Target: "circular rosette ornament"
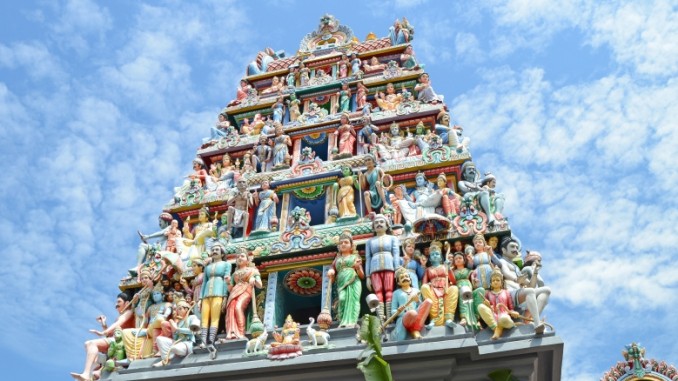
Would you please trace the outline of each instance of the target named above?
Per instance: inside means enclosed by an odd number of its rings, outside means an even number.
[[[302,296],[315,296],[321,293],[322,286],[322,272],[316,269],[310,268],[302,268],[300,269],[291,270],[285,277],[284,282],[285,287],[293,293]]]

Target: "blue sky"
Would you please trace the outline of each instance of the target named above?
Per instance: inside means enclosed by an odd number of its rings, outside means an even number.
[[[83,345],[100,312],[113,318],[118,281],[135,262],[136,231],[153,232],[158,214],[190,168],[191,159],[222,107],[235,96],[235,85],[256,53],[266,47],[294,54],[303,35],[314,30],[322,13],[332,13],[362,40],[370,31],[384,37],[393,20],[406,16],[416,28],[414,46],[419,61],[425,63],[436,92],[443,94],[455,121],[463,126],[479,171],[493,171],[507,200],[505,213],[525,248],[541,251],[545,261],[542,273],[554,293],[545,314],[565,343],[563,380],[596,380],[619,359],[624,344],[640,340],[649,356],[678,364],[678,328],[674,317],[678,300],[675,254],[678,243],[678,169],[673,162],[678,152],[678,5],[669,1],[604,2],[590,1],[486,1],[478,4],[425,1],[298,1],[228,2],[132,1],[98,2],[76,1],[0,1],[0,127],[0,238],[3,263],[0,325],[6,329],[0,340],[0,360],[10,378],[68,380],[68,372],[83,370]]]

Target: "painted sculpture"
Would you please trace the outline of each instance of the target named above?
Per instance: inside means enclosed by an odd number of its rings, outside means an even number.
[[[483,304],[479,306],[479,313],[488,328],[494,331],[493,335],[490,339],[497,340],[502,336],[504,329],[509,329],[515,327],[514,319],[519,317],[519,313],[514,310],[513,298],[508,290],[504,286],[504,280],[501,271],[492,271],[491,280],[491,287],[486,292],[485,296],[486,300]]]
[[[481,328],[479,317],[479,312],[478,308],[484,301],[485,290],[481,287],[475,287],[472,280],[473,271],[469,267],[467,258],[462,251],[456,251],[453,255],[451,266],[458,290],[459,298],[459,307],[460,325],[469,327],[476,332]]]
[[[379,92],[377,96],[376,101],[378,105],[382,111],[394,111],[401,102],[402,102],[403,98],[402,94],[397,94],[394,86],[391,82],[386,85],[386,94]]]
[[[298,327],[298,323],[293,321],[293,319],[288,315],[280,332],[274,331],[273,334],[274,342],[270,344],[268,355],[268,358],[272,359],[281,360],[289,358],[293,358],[302,355],[302,348],[300,338],[300,331]]]
[[[194,315],[188,315],[192,306],[184,300],[181,300],[176,303],[176,312],[174,318],[163,323],[164,329],[170,333],[169,337],[165,336],[157,337],[156,342],[161,360],[152,366],[160,366],[167,365],[175,356],[184,357],[193,353],[193,345],[195,341],[195,337],[194,333],[200,325],[198,318]]]
[[[424,277],[422,282],[421,291],[423,297],[432,300],[432,305],[429,313],[429,317],[432,325],[439,326],[444,324],[451,327],[457,307],[459,290],[455,286],[456,280],[452,271],[449,267],[443,264],[442,245],[439,241],[435,241],[430,244],[429,253],[429,260],[431,265],[425,269]]]
[[[277,230],[278,221],[276,211],[276,206],[279,202],[278,197],[274,191],[270,189],[270,180],[264,180],[261,184],[261,191],[253,195],[255,205],[258,205],[254,227],[254,231],[262,231],[271,232]]]
[[[365,278],[362,266],[362,260],[355,250],[351,234],[348,231],[341,234],[339,238],[339,242],[337,247],[338,253],[327,273],[328,278],[336,285],[339,302],[338,313],[339,327],[353,328],[357,323],[359,318],[360,308],[360,302],[362,289],[361,280]]]
[[[391,311],[391,301],[393,293],[394,283],[394,271],[401,261],[400,256],[400,243],[398,238],[389,234],[390,224],[388,220],[384,215],[378,214],[373,219],[372,226],[375,236],[367,241],[365,245],[365,272],[368,277],[366,282],[367,288],[375,294],[379,302],[377,309],[378,316],[384,320],[386,311]]]
[[[358,216],[355,204],[354,187],[358,187],[358,179],[353,173],[351,167],[344,165],[341,169],[342,176],[334,186],[336,203],[339,218],[353,218]]]
[[[285,168],[289,167],[290,156],[289,154],[288,147],[292,145],[292,142],[289,136],[283,133],[283,128],[280,124],[275,130],[274,145],[272,153],[272,168],[273,170]]]
[[[241,178],[236,182],[236,187],[231,189],[230,196],[227,203],[228,208],[227,211],[228,221],[227,223],[231,230],[231,236],[234,238],[239,236],[246,237],[248,236],[249,210],[253,207],[254,203],[252,194],[247,190],[247,179]],[[237,234],[239,230],[241,233]]]
[[[359,174],[359,180],[364,193],[365,206],[368,213],[375,212],[387,204],[383,186],[383,179],[385,175],[384,171],[379,167],[376,166],[376,160],[374,156],[370,154],[368,154],[365,161],[366,168],[365,172]]]
[[[236,269],[231,277],[228,285],[229,293],[226,308],[226,313],[225,322],[227,339],[239,339],[245,337],[246,319],[246,311],[250,304],[255,288],[260,289],[262,286],[261,278],[259,272],[250,261],[247,252],[243,250],[236,256]]]
[[[216,351],[213,345],[215,342],[221,312],[225,308],[226,298],[228,294],[227,284],[230,282],[231,264],[224,260],[225,252],[224,246],[220,243],[215,243],[212,247],[210,253],[211,262],[205,269],[201,298],[202,299],[200,332],[201,338],[201,347],[209,346],[210,352],[214,353]]]
[[[396,341],[404,340],[409,337],[416,339],[422,338],[420,331],[424,328],[426,319],[433,304],[431,300],[427,298],[420,302],[419,290],[415,288],[411,287],[411,280],[410,273],[401,266],[396,272],[397,281],[399,288],[393,293],[393,301],[390,312],[391,317],[396,317],[395,326],[391,334],[391,340]]]
[[[334,133],[338,138],[337,143],[338,153],[332,157],[334,160],[350,157],[354,154],[354,148],[356,140],[356,133],[350,121],[348,112],[344,112],[341,116],[340,121],[340,125]]]

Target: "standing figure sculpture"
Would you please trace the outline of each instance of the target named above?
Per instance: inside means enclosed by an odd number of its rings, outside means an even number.
[[[335,192],[335,196],[338,212],[338,218],[356,217],[357,213],[355,205],[354,192],[354,186],[359,186],[358,181],[350,166],[342,165],[341,168],[342,176],[334,186]]]
[[[256,288],[260,289],[263,286],[259,272],[255,266],[250,261],[246,250],[242,249],[238,254],[236,258],[236,269],[228,285],[229,293],[226,309],[225,323],[227,339],[239,339],[245,337],[246,321],[245,313],[249,305]]]
[[[356,99],[356,110],[362,110],[365,105],[366,105],[367,101],[367,88],[362,82],[358,82],[357,84]]]
[[[289,160],[290,158],[288,148],[293,144],[289,136],[283,133],[283,128],[281,125],[277,125],[275,131],[274,144],[272,156],[273,157],[272,162],[272,170],[285,168],[289,167]]]
[[[289,99],[286,101],[290,116],[290,122],[295,122],[301,114],[300,107],[301,101],[297,98],[295,93],[291,93],[293,94],[290,94]]]
[[[337,94],[338,98],[338,112],[342,113],[346,113],[350,112],[351,91],[349,87],[348,82],[343,82],[340,90]]]
[[[300,84],[301,88],[309,85],[310,77],[310,69],[306,67],[305,66],[304,62],[303,61],[298,65],[300,65],[299,70]]]
[[[275,122],[282,123],[284,114],[284,106],[283,97],[281,96],[277,98],[275,102],[271,107],[273,111],[273,122]]]
[[[354,153],[354,149],[356,138],[356,133],[350,121],[348,112],[344,112],[341,116],[340,121],[340,125],[334,133],[338,138],[337,144],[338,152],[333,158],[338,159],[351,157]]]
[[[400,62],[402,67],[407,70],[417,70],[421,67],[417,62],[413,50],[412,45],[408,45],[404,52],[400,56]]]
[[[379,304],[377,311],[377,315],[384,321],[386,311],[391,311],[391,303],[394,287],[394,272],[396,267],[400,265],[401,260],[400,255],[400,242],[394,235],[387,234],[390,228],[389,220],[383,214],[378,214],[373,218],[372,226],[375,236],[367,241],[365,245],[365,255],[366,261],[365,268],[365,272],[368,277],[366,284],[368,289],[376,294]]]
[[[257,143],[254,144],[253,148],[254,152],[252,157],[253,161],[252,165],[257,172],[265,172],[267,169],[268,162],[270,162],[272,156],[272,152],[271,147],[267,143],[268,139],[267,135],[261,134]]]
[[[206,206],[200,209],[198,216],[198,222],[191,227],[190,224],[190,215],[184,223],[183,233],[184,237],[184,245],[189,247],[188,256],[189,259],[201,259],[208,250],[207,239],[214,236],[213,224],[209,220],[209,210]]]
[[[409,336],[416,339],[421,338],[420,330],[424,327],[425,321],[429,314],[433,303],[430,299],[425,299],[420,303],[421,297],[418,289],[411,287],[411,274],[401,266],[396,272],[396,276],[399,288],[393,293],[393,303],[389,312],[390,316],[397,316],[394,329],[391,333],[391,340],[396,341],[404,340]]]
[[[270,188],[270,180],[263,180],[261,184],[261,191],[254,194],[253,198],[255,203],[258,207],[254,227],[254,231],[264,231],[271,232],[277,230],[277,223],[278,225],[276,210],[276,205],[279,201],[277,194],[272,190]]]
[[[403,267],[410,272],[411,281],[411,285],[413,288],[420,289],[419,285],[423,279],[425,273],[427,258],[415,249],[415,239],[411,237],[402,241],[403,257]]]
[[[133,360],[150,356],[152,351],[152,342],[146,338],[146,328],[148,324],[146,311],[152,302],[151,296],[154,284],[154,280],[151,272],[147,267],[143,267],[139,273],[142,287],[132,298],[131,305],[134,315],[134,328],[123,329],[123,340],[125,345],[125,349],[128,359]]]
[[[486,173],[480,184],[482,188],[486,189],[489,193],[490,197],[490,212],[497,218],[503,219],[503,211],[505,200],[505,195],[502,193],[496,193],[496,177],[490,173]]]
[[[360,72],[361,61],[358,57],[358,56],[356,52],[352,52],[351,54],[351,58],[350,62],[351,66],[351,75],[354,76],[358,76]]]
[[[202,294],[202,287],[204,279],[204,274],[205,266],[203,260],[197,260],[192,261],[192,269],[194,276],[189,285],[188,281],[184,278],[181,278],[180,283],[187,294],[190,295],[195,304],[193,312],[199,319],[201,315],[200,310]]]
[[[247,180],[241,177],[237,182],[235,188],[231,189],[231,193],[227,203],[228,208],[227,213],[228,219],[227,223],[231,230],[231,237],[236,238],[236,229],[242,229],[242,237],[247,238],[248,234],[247,230],[249,222],[249,210],[253,207],[254,203],[252,194],[247,190]]]
[[[359,178],[362,189],[365,189],[364,194],[365,206],[367,210],[367,213],[375,212],[387,204],[383,186],[383,179],[385,175],[382,169],[376,166],[376,160],[373,154],[367,154],[365,162],[366,166],[366,170],[364,173],[360,173]]]
[[[338,62],[338,79],[344,79],[348,77],[349,68],[350,62],[347,57],[346,54],[342,53],[340,60]]]
[[[475,164],[471,161],[467,161],[461,166],[462,178],[458,183],[458,187],[464,198],[471,202],[476,201],[487,217],[488,222],[488,226],[493,227],[496,221],[496,220],[490,206],[490,195],[489,191],[481,186],[479,180],[479,175],[476,169]]]
[[[452,267],[455,280],[459,291],[460,301],[459,307],[460,325],[469,327],[474,330],[478,330],[481,328],[479,320],[479,312],[478,307],[483,304],[484,300],[485,290],[481,287],[474,287],[472,279],[473,271],[467,266],[467,257],[461,251],[455,251],[452,261]]]
[[[422,296],[433,301],[429,315],[432,325],[439,326],[445,325],[452,327],[458,301],[458,288],[454,286],[456,282],[455,278],[450,268],[443,264],[442,245],[439,241],[435,241],[430,244],[429,255],[429,259],[431,266],[426,268],[421,289]]]
[[[202,301],[201,314],[201,347],[214,344],[219,324],[220,314],[225,307],[226,297],[228,293],[227,285],[230,281],[231,265],[229,262],[223,260],[225,256],[225,248],[219,241],[211,247],[211,257],[212,261],[205,269],[204,278],[201,297]],[[213,347],[209,347],[211,352]]]
[[[389,36],[392,45],[398,45],[407,43],[413,40],[414,28],[404,16],[402,22],[400,20],[396,19],[393,26],[389,27]]]
[[[360,312],[360,300],[362,289],[361,280],[365,278],[362,266],[362,261],[355,248],[350,231],[346,231],[339,236],[338,253],[327,273],[328,278],[336,285],[339,302],[338,313],[339,327],[353,328],[358,321]]]

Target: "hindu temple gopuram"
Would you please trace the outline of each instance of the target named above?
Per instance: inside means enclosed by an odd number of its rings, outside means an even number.
[[[267,48],[258,53],[247,68],[232,99],[226,99],[213,127],[205,126],[205,136],[185,136],[199,147],[186,180],[167,192],[167,202],[158,216],[158,232],[141,232],[136,258],[118,269],[123,276],[116,302],[119,317],[98,319],[97,338],[85,342],[85,368],[71,374],[77,380],[472,380],[560,380],[563,344],[543,316],[551,291],[540,275],[541,253],[523,249],[516,233],[512,232],[495,176],[472,159],[470,139],[452,121],[440,89],[435,89],[413,49],[415,29],[406,18],[384,27],[384,38],[371,33],[362,41],[331,15],[324,15],[316,29],[302,38],[295,56]]]
[[[667,364],[665,361],[660,361],[645,358],[645,348],[638,343],[634,342],[626,346],[622,352],[624,361],[620,361],[604,374],[600,381],[678,381],[678,371],[675,366]]]

